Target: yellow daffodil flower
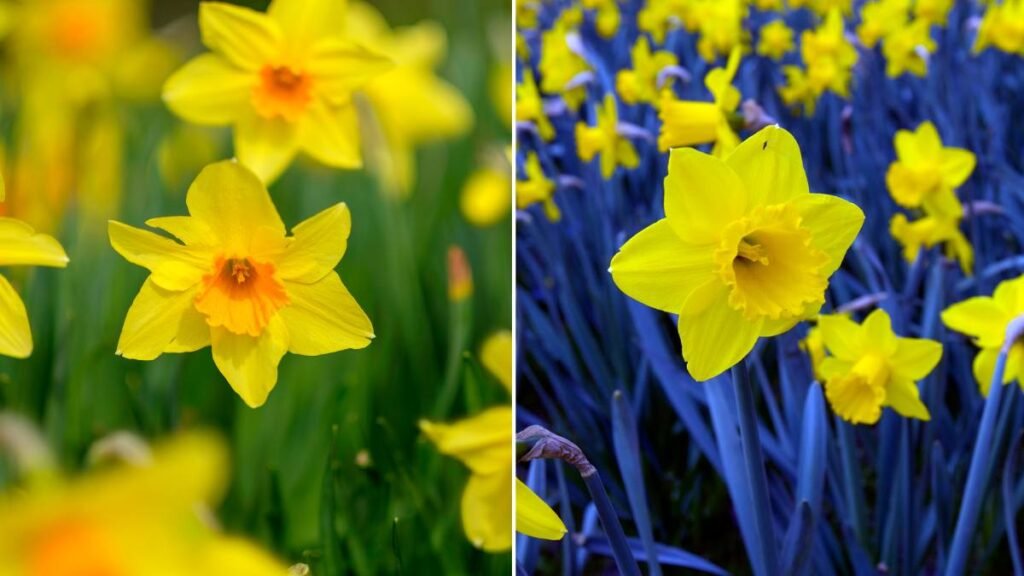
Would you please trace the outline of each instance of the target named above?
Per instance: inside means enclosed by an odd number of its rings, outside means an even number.
[[[668,0],[647,0],[637,15],[637,24],[640,31],[648,33],[651,37],[656,45],[660,45],[664,43],[669,28],[673,22],[674,11],[673,10],[672,2]]]
[[[978,53],[991,46],[1006,53],[1024,56],[1024,0],[1005,0],[1001,2],[992,2],[987,6],[979,28],[973,49],[973,53]]]
[[[966,181],[973,171],[976,163],[975,155],[968,150],[944,146],[935,126],[929,121],[925,121],[915,131],[899,130],[893,139],[898,159],[889,167],[886,176],[886,184],[893,199],[900,205],[907,208],[924,208],[929,214],[959,217],[962,213],[962,207],[955,193],[955,189]]]
[[[771,12],[782,12],[785,8],[785,4],[783,0],[753,0],[752,5],[760,11]]]
[[[839,8],[832,8],[819,28],[802,32],[801,38],[801,55],[807,68],[807,77],[816,97],[829,90],[843,97],[848,97],[851,72],[858,59],[856,48],[846,39],[843,18]]]
[[[757,54],[778,61],[786,54],[794,49],[794,35],[793,30],[788,27],[783,20],[774,20],[760,29],[760,35],[757,47]]]
[[[731,84],[740,65],[741,53],[737,47],[730,56],[725,68],[715,68],[708,72],[705,78],[705,85],[712,95],[713,103],[676,100],[670,89],[663,92],[659,113],[661,125],[658,141],[659,149],[663,151],[680,146],[689,146],[714,142],[712,154],[722,157],[735,148],[739,140],[730,123],[730,116],[734,114],[740,103],[741,95]]]
[[[556,184],[547,178],[540,163],[538,156],[534,152],[530,152],[527,157],[525,165],[526,180],[517,180],[515,194],[518,209],[524,209],[534,204],[541,203],[547,218],[551,221],[558,221],[561,217],[561,213],[553,197],[556,190]]]
[[[248,576],[283,576],[288,568],[246,541],[217,534],[201,520],[196,507],[216,503],[227,484],[227,451],[221,443],[204,435],[194,434],[176,439],[157,451],[151,464],[134,467],[125,465],[93,473],[73,482],[40,485],[4,500],[0,508],[0,576],[141,575],[171,575],[222,576],[226,574],[244,574]]]
[[[0,218],[0,267],[32,265],[64,268],[69,260],[62,247],[53,237],[35,232],[33,228],[21,221],[9,218]],[[28,316],[23,302],[8,280],[0,274],[0,355],[21,358],[29,357],[33,349],[33,343]]]
[[[678,61],[673,53],[666,51],[660,51],[652,52],[649,42],[645,36],[640,36],[631,50],[632,64],[633,68],[619,71],[616,77],[616,91],[623,102],[633,105],[640,103],[657,105],[659,101],[659,93],[662,88],[658,84],[658,74],[667,67],[677,65]],[[671,87],[671,82],[666,82],[665,87]]]
[[[601,155],[600,164],[602,177],[607,180],[613,176],[616,167],[620,165],[628,169],[636,168],[639,164],[639,158],[632,142],[618,133],[618,124],[617,105],[613,96],[608,93],[603,103],[596,108],[597,124],[593,128],[582,122],[576,124],[577,153],[582,161],[589,162],[597,155]]]
[[[910,0],[875,0],[864,5],[861,10],[861,21],[856,30],[856,34],[859,40],[868,48],[874,48],[881,39],[899,30],[906,25],[909,17]]]
[[[516,119],[520,122],[534,122],[541,137],[544,141],[550,141],[556,134],[544,110],[543,101],[534,79],[532,71],[528,68],[524,68],[516,88]]]
[[[811,86],[805,70],[798,66],[788,65],[782,68],[786,83],[779,87],[779,95],[783,102],[791,108],[798,109],[802,108],[804,113],[809,116],[814,114],[817,100],[817,95]]]
[[[617,0],[582,0],[581,4],[583,8],[596,11],[596,16],[595,23],[599,35],[606,39],[614,37],[619,27],[621,16]]]
[[[116,351],[128,359],[152,360],[164,353],[192,352],[210,346],[215,365],[249,407],[260,407],[276,384],[278,364],[285,353],[316,355],[366,347],[374,336],[371,323],[334,270],[346,250],[351,221],[347,206],[342,202],[300,223],[289,237],[267,191],[256,175],[240,164],[228,161],[206,167],[187,192],[186,204],[190,215],[150,219],[146,224],[173,234],[179,241],[111,220],[108,231],[113,248],[129,261],[151,272],[128,311]]]
[[[512,189],[510,170],[507,166],[501,168],[486,166],[476,170],[464,184],[460,198],[460,209],[463,216],[471,224],[478,227],[489,227],[505,219],[511,211]]]
[[[393,32],[384,17],[372,6],[363,2],[351,2],[345,17],[347,37],[363,46],[371,46],[396,64],[394,68],[370,80],[362,89],[370,104],[370,111],[362,118],[367,165],[383,182],[386,190],[401,197],[407,197],[415,183],[415,148],[422,144],[462,136],[472,128],[474,116],[470,105],[456,88],[435,75],[434,71],[444,59],[447,41],[444,29],[434,22],[425,21]]]
[[[916,19],[920,19],[926,21],[929,25],[934,24],[945,28],[948,18],[948,14],[953,5],[953,0],[914,0],[913,9],[913,14]]]
[[[724,160],[688,148],[672,149],[665,184],[665,217],[630,238],[611,261],[610,271],[617,286],[629,296],[647,305],[679,316],[678,328],[682,343],[682,353],[691,375],[698,381],[709,380],[743,359],[759,338],[781,334],[804,318],[813,317],[823,304],[829,277],[839,266],[863,223],[864,215],[858,207],[835,196],[809,193],[799,147],[788,131],[771,125],[744,141]]]
[[[551,28],[541,34],[541,54],[538,66],[541,79],[541,90],[546,94],[560,94],[570,109],[576,110],[585,99],[586,91],[584,86],[569,87],[570,82],[579,74],[590,69],[585,59],[570,48],[569,35],[578,34],[577,28],[582,17],[580,9],[577,7],[564,10],[556,20]]]
[[[825,347],[820,325],[816,324],[809,328],[805,338],[800,341],[798,345],[808,356],[810,361],[814,378],[820,382],[824,382],[824,377],[821,372],[821,365],[826,356]]]
[[[540,6],[540,0],[516,0],[515,4],[516,8],[516,27],[522,30],[532,30],[536,28],[538,24],[538,13]]]
[[[167,106],[180,117],[200,125],[234,125],[235,152],[239,160],[268,183],[274,181],[301,150],[328,167],[359,168],[362,164],[357,113],[352,101],[352,92],[391,67],[389,60],[343,36],[346,4],[332,0],[274,0],[266,13],[222,2],[200,2],[199,24],[203,42],[211,51],[191,60],[168,80],[162,93]]]
[[[698,52],[706,62],[714,62],[721,56],[729,55],[736,49],[741,48],[747,38],[743,23],[747,13],[747,8],[744,0],[717,0],[703,3],[699,15],[699,37],[697,45]]]
[[[800,8],[807,8],[819,16],[825,16],[834,10],[844,14],[850,14],[852,10],[852,0],[787,0],[788,7],[792,10]]]
[[[890,222],[890,234],[903,246],[903,256],[909,262],[913,262],[922,248],[930,248],[941,243],[948,258],[957,260],[964,273],[970,276],[973,265],[973,250],[969,242],[959,228],[961,218],[957,216],[927,215],[911,222],[902,214],[895,214]]]
[[[1009,323],[1024,313],[1024,276],[1000,282],[992,296],[975,296],[950,306],[941,315],[942,321],[948,328],[971,337],[980,350],[973,362],[973,372],[983,396],[987,396],[994,373],[997,358],[1004,341]],[[1016,380],[1024,389],[1024,342],[1018,341],[1013,343],[1008,355],[1003,381],[1003,385]]]
[[[886,36],[882,42],[882,51],[886,61],[886,74],[891,78],[896,78],[907,72],[923,78],[927,73],[927,61],[924,54],[932,54],[936,50],[937,45],[931,36],[930,28],[931,24],[924,20],[916,19],[907,26],[903,26]]]
[[[931,419],[927,407],[921,402],[915,382],[927,376],[939,362],[942,354],[942,345],[934,340],[898,337],[892,330],[890,318],[884,310],[876,309],[859,325],[844,315],[823,315],[819,319],[823,342],[830,355],[822,361],[820,370],[824,379],[825,394],[834,412],[842,418],[852,423],[874,424],[879,420],[884,406],[890,407],[903,416],[927,421]]]

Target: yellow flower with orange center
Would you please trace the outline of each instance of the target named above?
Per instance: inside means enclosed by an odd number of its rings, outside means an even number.
[[[206,167],[188,191],[186,202],[190,215],[150,219],[146,224],[173,234],[179,241],[112,221],[108,229],[112,246],[126,259],[151,271],[128,312],[118,345],[118,354],[130,359],[151,360],[164,353],[192,352],[210,345],[215,364],[232,387],[251,408],[261,406],[277,382],[277,367],[284,354],[319,355],[367,346],[373,337],[372,324],[334,270],[345,251],[351,224],[348,207],[342,202],[300,223],[289,237],[265,187],[250,170],[230,160]]]

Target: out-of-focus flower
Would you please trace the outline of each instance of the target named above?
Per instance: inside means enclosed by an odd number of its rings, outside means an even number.
[[[639,158],[635,148],[630,140],[618,133],[618,122],[617,105],[615,99],[611,94],[607,94],[603,103],[596,108],[597,124],[593,128],[582,122],[576,124],[577,153],[582,161],[589,162],[597,155],[601,156],[600,162],[601,174],[604,179],[611,179],[618,165],[631,170],[639,165]]]
[[[890,222],[890,234],[902,245],[904,258],[909,262],[913,262],[922,248],[929,248],[943,243],[946,256],[957,261],[965,274],[970,275],[973,267],[973,248],[959,228],[961,218],[957,216],[938,215],[926,215],[912,222],[903,214],[895,214]]]
[[[555,132],[544,110],[543,101],[534,79],[532,71],[528,68],[524,68],[516,88],[516,118],[518,122],[533,122],[536,126],[539,134],[543,140],[548,141],[554,137]]]
[[[757,54],[778,61],[786,54],[795,48],[793,30],[789,28],[783,20],[774,20],[761,28],[759,32],[759,39],[757,47]]]
[[[171,129],[162,140],[157,151],[157,162],[161,177],[165,185],[172,190],[179,190],[194,179],[205,166],[216,161],[220,152],[220,143],[213,129],[187,124],[180,124]]]
[[[465,252],[461,247],[453,245],[449,247],[447,254],[448,284],[448,296],[450,301],[455,302],[463,301],[472,296],[474,287],[471,267]]]
[[[930,215],[942,215],[959,218],[963,210],[954,190],[966,181],[973,171],[976,163],[975,154],[965,149],[945,147],[934,125],[927,120],[914,131],[898,130],[894,138],[897,159],[889,168],[886,175],[886,184],[893,199],[899,204],[907,208],[924,208]]]
[[[806,8],[820,16],[825,16],[833,11],[837,11],[842,14],[850,14],[852,10],[852,0],[787,0],[788,7],[792,10],[800,8]]]
[[[953,5],[953,0],[915,0],[913,4],[913,14],[915,18],[928,22],[929,25],[933,24],[941,27],[945,27],[947,22],[949,12]]]
[[[973,48],[973,52],[978,53],[991,46],[1006,53],[1024,56],[1024,0],[1005,0],[1001,2],[992,2],[988,4],[981,22]]]
[[[540,0],[516,0],[515,4],[516,8],[516,27],[520,30],[532,30],[536,28],[538,24],[538,12],[540,4]]]
[[[163,98],[172,111],[188,121],[203,125],[233,125],[235,150],[238,159],[268,183],[275,180],[301,150],[329,167],[357,168],[362,165],[359,140],[359,123],[352,97],[354,91],[393,66],[386,57],[352,41],[343,34],[347,4],[326,0],[274,0],[266,13],[222,2],[201,2],[199,8],[199,22],[202,39],[211,52],[199,55],[176,72],[165,84]]]
[[[782,68],[783,74],[786,80],[785,84],[779,87],[779,94],[784,103],[792,108],[802,108],[805,114],[813,116],[818,96],[811,86],[805,71],[798,66],[789,65]]]
[[[721,56],[729,55],[737,49],[741,49],[746,41],[748,34],[742,25],[747,13],[747,7],[744,0],[717,0],[712,2],[705,2],[700,5],[698,20],[699,24],[699,38],[697,44],[698,52],[707,62],[714,62]]]
[[[127,260],[151,272],[127,313],[116,352],[128,359],[152,360],[164,353],[185,353],[211,346],[214,363],[240,397],[251,407],[260,407],[276,384],[278,364],[285,353],[316,355],[366,347],[373,336],[372,324],[334,270],[345,251],[352,221],[346,204],[339,203],[297,225],[289,237],[267,191],[256,175],[238,163],[228,161],[207,166],[189,189],[186,201],[190,215],[150,219],[146,224],[174,235],[179,241],[112,221],[109,226],[110,244]]]
[[[759,10],[764,11],[773,11],[780,12],[785,9],[785,4],[783,0],[753,0],[752,5]]]
[[[517,180],[515,192],[517,207],[521,210],[538,203],[542,204],[547,218],[552,221],[558,221],[561,217],[560,211],[554,200],[554,194],[556,190],[556,184],[546,177],[537,154],[531,151],[527,156],[524,168],[526,179]]]
[[[859,58],[856,49],[846,38],[842,14],[839,8],[831,8],[821,26],[813,30],[804,31],[801,35],[801,55],[806,67],[808,81],[816,97],[828,90],[843,97],[849,97],[851,71]]]
[[[633,69],[620,70],[616,77],[616,91],[623,102],[632,105],[642,103],[657,105],[659,92],[662,88],[671,86],[670,80],[664,87],[658,85],[659,73],[667,67],[677,65],[678,61],[675,55],[666,51],[652,51],[647,37],[641,36],[637,40],[631,51]]]
[[[462,136],[471,129],[474,119],[473,111],[463,95],[453,86],[436,76],[434,71],[441,63],[447,51],[445,30],[433,22],[426,21],[392,32],[384,17],[372,6],[363,2],[349,3],[345,19],[347,37],[364,46],[371,46],[396,64],[394,68],[370,80],[362,89],[370,104],[368,113],[361,118],[368,166],[385,185],[385,189],[402,197],[409,195],[415,182],[415,149],[422,144]]]
[[[861,10],[861,21],[856,30],[857,37],[867,48],[874,48],[881,39],[899,30],[905,26],[909,18],[910,0],[876,0],[865,3]]]
[[[513,121],[513,110],[514,106],[512,89],[513,81],[513,67],[507,60],[493,64],[489,85],[491,100],[495,110],[505,126],[511,129]]]
[[[698,381],[710,379],[742,360],[760,337],[772,336],[788,330],[800,320],[814,316],[822,306],[829,277],[838,268],[864,221],[863,212],[856,206],[837,197],[809,192],[799,147],[788,131],[772,125],[744,141],[724,161],[689,148],[672,149],[665,185],[665,216],[627,241],[611,261],[610,271],[617,286],[627,295],[651,307],[678,315],[683,355],[691,375]]]
[[[971,337],[980,350],[973,362],[973,372],[983,395],[988,395],[999,351],[1003,345],[1009,323],[1024,314],[1024,276],[1000,282],[992,296],[975,296],[950,306],[941,315],[942,321],[948,328]],[[1013,343],[1008,355],[1002,384],[1016,381],[1024,388],[1024,361],[1024,342],[1018,341]]]
[[[474,171],[464,185],[460,198],[460,208],[464,218],[473,225],[479,227],[489,227],[503,220],[511,212],[512,194],[512,185],[510,173],[510,169],[507,165],[502,167],[492,166],[484,166]]]
[[[921,77],[927,75],[927,56],[931,54],[936,50],[937,46],[931,35],[930,29],[931,23],[918,18],[906,26],[902,26],[885,37],[882,41],[882,51],[886,61],[886,75],[892,78],[896,78],[908,72]]]
[[[5,500],[0,508],[0,576],[124,575],[163,574],[280,576],[286,573],[285,566],[249,543],[212,532],[196,513],[196,506],[214,503],[222,494],[227,482],[227,451],[220,442],[199,433],[178,438],[157,451],[153,464],[135,467],[123,466],[91,474],[77,481],[44,484]]]
[[[809,328],[805,338],[799,342],[799,347],[807,354],[810,361],[814,378],[819,382],[823,382],[824,378],[821,372],[821,365],[826,355],[822,333],[820,326],[816,324]]]
[[[637,15],[637,24],[640,31],[648,33],[656,45],[663,44],[669,28],[673,23],[675,14],[673,0],[647,0]]]
[[[9,218],[0,218],[0,266],[45,266],[62,268],[66,266],[69,260],[62,247],[53,237],[35,232],[33,228],[21,221]],[[22,358],[28,357],[34,349],[30,326],[24,303],[7,279],[0,275],[0,355]]]
[[[617,0],[582,0],[581,4],[583,8],[596,11],[595,20],[596,27],[600,36],[604,38],[612,38],[618,30],[621,19],[621,16]]]
[[[930,416],[927,408],[920,400],[916,382],[929,374],[939,362],[942,354],[942,345],[934,340],[899,337],[893,332],[888,314],[884,310],[876,309],[859,325],[844,315],[823,315],[818,319],[823,341],[830,355],[822,361],[820,370],[825,379],[824,386],[826,396],[834,412],[845,420],[854,423],[874,424],[879,420],[883,407],[888,406],[904,417],[929,420]]]
[[[661,128],[658,140],[658,146],[662,151],[681,146],[689,146],[714,142],[713,155],[723,156],[735,148],[739,140],[730,123],[730,118],[735,112],[740,103],[741,95],[731,84],[740,65],[741,53],[738,48],[732,52],[725,68],[715,68],[708,72],[705,78],[705,85],[712,95],[713,102],[694,102],[677,100],[670,90],[663,91],[659,113]]]
[[[542,79],[540,88],[544,93],[561,95],[569,108],[575,111],[586,98],[586,86],[579,85],[575,86],[571,85],[572,80],[579,74],[591,69],[584,58],[575,52],[572,46],[572,36],[578,36],[578,27],[582,17],[580,9],[577,7],[563,10],[550,29],[543,32],[541,36],[541,53],[538,68]]]

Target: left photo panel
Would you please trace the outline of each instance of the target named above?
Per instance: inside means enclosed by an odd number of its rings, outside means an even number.
[[[356,0],[0,0],[0,475],[0,576],[312,575],[439,574],[507,575],[512,572],[513,515],[512,302],[512,14],[510,1]]]

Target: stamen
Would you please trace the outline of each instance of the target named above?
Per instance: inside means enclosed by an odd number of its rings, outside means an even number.
[[[737,250],[737,257],[753,263],[757,263],[768,266],[769,262],[765,248],[754,240],[748,237],[745,237],[740,240]]]

